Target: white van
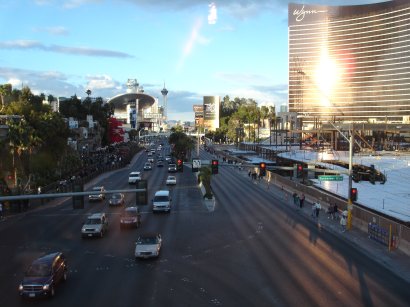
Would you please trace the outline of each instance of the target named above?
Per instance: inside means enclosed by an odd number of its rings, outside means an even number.
[[[156,192],[152,201],[153,205],[153,212],[163,211],[170,212],[171,208],[171,202],[172,200],[170,196],[170,192],[166,190],[161,190]]]
[[[141,181],[141,173],[136,171],[132,172],[129,175],[128,183],[130,184],[134,184],[138,181]]]

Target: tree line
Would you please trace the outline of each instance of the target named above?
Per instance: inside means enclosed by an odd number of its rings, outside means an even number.
[[[73,117],[80,121],[85,121],[88,114],[92,115],[102,128],[102,147],[108,144],[107,130],[109,117],[115,112],[112,104],[104,104],[101,97],[92,100],[89,95],[82,101],[75,95],[60,103],[59,112],[54,112],[49,104],[44,104],[43,101],[53,102],[54,96],[42,94],[36,95],[32,93],[29,87],[25,86],[21,89],[13,89],[11,84],[2,84],[0,88],[0,109],[1,123],[6,130],[5,137],[0,139],[0,178],[6,178],[8,185],[24,187],[34,183],[43,185],[68,175],[81,168],[81,155],[67,144],[68,137],[76,137],[74,130],[70,130],[66,122],[66,118]]]

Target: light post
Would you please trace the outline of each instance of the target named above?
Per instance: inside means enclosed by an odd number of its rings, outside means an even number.
[[[352,197],[351,193],[352,189],[352,172],[353,156],[354,134],[354,126],[352,121],[351,125],[350,134],[349,140],[332,122],[329,122],[335,129],[339,131],[344,138],[349,142],[349,159],[348,180],[348,187],[347,208],[348,213],[347,220],[347,229],[350,230],[352,225],[352,211],[353,207],[352,202]]]
[[[352,201],[352,197],[351,193],[352,189],[352,170],[353,156],[353,152],[354,136],[353,123],[351,123],[351,130],[349,144],[349,167],[348,196],[348,202],[347,207],[348,211],[347,228],[349,230],[351,229],[352,221],[352,208],[353,210]]]

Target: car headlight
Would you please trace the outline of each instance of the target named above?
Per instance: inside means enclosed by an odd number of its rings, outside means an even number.
[[[50,285],[49,284],[45,284],[44,286],[43,284],[43,290],[49,290]]]
[[[20,292],[21,291],[23,290],[23,286],[21,283],[18,288]]]

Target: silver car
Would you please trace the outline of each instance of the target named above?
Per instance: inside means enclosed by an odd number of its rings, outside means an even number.
[[[139,236],[136,242],[135,251],[135,257],[136,259],[141,258],[147,258],[158,257],[160,253],[162,243],[162,239],[160,234],[156,233],[146,233],[148,234],[143,234]]]
[[[123,193],[115,193],[113,194],[112,194],[109,200],[109,205],[112,206],[124,206],[125,202],[125,198]]]

